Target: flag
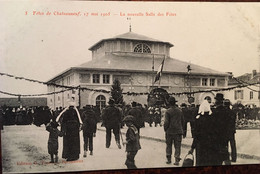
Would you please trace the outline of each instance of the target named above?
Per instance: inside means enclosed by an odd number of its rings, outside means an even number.
[[[164,64],[165,58],[165,56],[162,62],[158,68],[157,73],[155,77],[155,79],[154,83],[159,80],[162,74]]]

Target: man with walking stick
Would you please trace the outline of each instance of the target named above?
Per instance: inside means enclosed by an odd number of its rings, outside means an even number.
[[[115,137],[116,143],[119,149],[121,149],[120,140],[120,130],[121,116],[122,118],[120,110],[115,106],[115,102],[114,99],[110,98],[108,103],[109,105],[104,109],[102,113],[103,125],[105,126],[106,130],[106,148],[109,148],[111,143],[111,131],[113,130],[114,135]]]

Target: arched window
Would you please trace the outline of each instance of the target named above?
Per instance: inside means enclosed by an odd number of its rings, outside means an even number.
[[[151,53],[151,49],[150,48],[147,44],[144,44],[140,43],[142,44],[137,44],[134,48],[134,52],[141,53]]]
[[[101,95],[100,95],[96,97],[96,105],[100,110],[101,111],[106,105],[106,100],[105,96]]]

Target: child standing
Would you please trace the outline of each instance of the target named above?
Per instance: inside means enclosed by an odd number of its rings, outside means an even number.
[[[87,152],[89,148],[90,154],[91,155],[93,155],[93,137],[97,136],[96,135],[97,123],[95,115],[95,113],[90,105],[86,105],[85,107],[85,111],[82,114],[83,126],[82,126],[84,142],[84,152],[83,157],[87,157]]]
[[[135,169],[137,168],[135,164],[135,160],[134,159],[137,153],[141,148],[139,140],[140,137],[139,136],[138,130],[134,125],[134,117],[130,115],[127,115],[123,120],[123,121],[126,125],[128,128],[126,135],[126,142],[122,143],[125,144],[126,144],[127,160],[126,158],[125,165],[126,165],[128,169]]]
[[[54,121],[52,121],[46,125],[46,129],[49,133],[48,146],[48,153],[50,154],[51,158],[50,164],[51,163],[55,163],[53,162],[57,163],[58,161],[58,136],[62,137],[62,132],[57,129],[58,125],[58,123]],[[55,158],[54,156],[55,154]]]

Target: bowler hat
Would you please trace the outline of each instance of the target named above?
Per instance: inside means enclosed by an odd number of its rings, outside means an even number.
[[[131,115],[126,115],[128,116],[124,117],[123,122],[134,122],[134,117]]]
[[[91,110],[92,109],[91,105],[87,105],[83,108],[86,110]]]
[[[218,100],[224,100],[224,95],[221,93],[217,93],[215,99]]]
[[[112,98],[110,98],[108,102],[108,104],[114,104],[115,102],[116,101]]]
[[[182,107],[187,107],[186,103],[182,103],[181,106]]]
[[[224,106],[230,106],[231,104],[230,100],[229,99],[225,99],[223,102]]]
[[[134,101],[130,104],[132,104],[132,107],[136,107],[137,103],[137,102]]]
[[[91,105],[88,105],[88,104],[84,107],[87,108],[91,108]]]
[[[171,103],[176,103],[177,102],[175,98],[171,96],[170,98],[169,96],[168,102]]]

